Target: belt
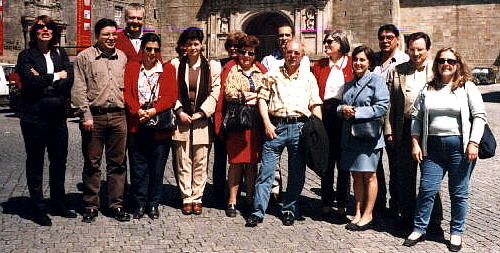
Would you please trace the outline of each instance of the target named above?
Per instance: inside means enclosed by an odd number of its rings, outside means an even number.
[[[288,118],[280,117],[270,116],[270,121],[274,124],[293,124],[301,122],[306,122],[308,119],[308,117],[292,117]]]
[[[90,110],[91,111],[93,115],[100,115],[110,113],[123,112],[124,110],[123,108],[113,107],[106,108],[96,107],[91,107]]]

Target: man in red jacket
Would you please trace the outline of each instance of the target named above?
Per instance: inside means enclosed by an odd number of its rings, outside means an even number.
[[[143,33],[143,28],[145,17],[145,9],[138,3],[131,3],[126,7],[125,12],[126,27],[124,31],[118,33],[118,37],[116,47],[121,50],[127,55],[127,59],[135,61],[141,61],[141,58],[138,53],[140,48],[141,40]]]

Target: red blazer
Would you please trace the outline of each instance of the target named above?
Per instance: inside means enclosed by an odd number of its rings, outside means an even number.
[[[137,133],[139,130],[139,117],[137,112],[140,108],[138,93],[138,80],[140,72],[141,62],[131,61],[126,64],[124,87],[124,97],[127,115],[127,120],[128,132],[133,133]],[[170,108],[174,107],[175,103],[178,98],[177,82],[176,79],[174,66],[169,63],[165,63],[163,66],[163,71],[159,79],[159,98],[153,106],[158,113]],[[172,136],[173,132],[159,131],[155,135],[155,139],[160,139]]]
[[[124,31],[119,31],[118,33],[118,37],[116,43],[116,48],[122,51],[126,54],[128,61],[134,61],[141,62],[142,58],[142,56],[138,53],[140,52],[136,52],[134,47],[132,43],[128,37],[126,36]]]
[[[319,90],[319,94],[322,100],[324,100],[324,96],[326,84],[328,77],[330,73],[331,69],[329,65],[329,58],[324,58],[312,64],[311,71],[316,77]],[[347,65],[343,70],[344,78],[344,82],[346,83],[354,78],[354,75],[352,69],[352,58],[349,56],[347,56]]]
[[[216,135],[222,137],[223,133],[222,132],[222,123],[224,115],[225,107],[225,100],[224,95],[225,87],[225,83],[229,73],[232,67],[238,63],[234,60],[231,60],[225,64],[223,69],[221,73],[221,88],[215,111],[214,117],[215,131]],[[268,71],[264,65],[259,62],[255,61],[254,63],[264,74]]]

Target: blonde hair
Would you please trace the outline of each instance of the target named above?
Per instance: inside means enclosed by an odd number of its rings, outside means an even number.
[[[438,61],[442,53],[448,51],[454,54],[457,60],[456,67],[457,68],[452,81],[453,82],[451,88],[452,91],[456,90],[456,89],[464,86],[467,81],[473,81],[473,77],[467,64],[461,55],[457,52],[455,48],[451,47],[446,47],[441,49],[436,53],[436,57],[434,59],[434,63],[432,69],[434,77],[428,85],[434,89],[436,89],[437,85],[440,85],[443,81],[438,69]]]

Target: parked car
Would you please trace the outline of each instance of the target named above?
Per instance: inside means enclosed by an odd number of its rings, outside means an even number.
[[[5,105],[9,104],[9,93],[10,95],[9,89],[10,91],[9,75],[15,71],[15,66],[14,64],[4,63],[0,63],[0,105]]]
[[[481,85],[494,84],[496,83],[496,73],[494,69],[490,67],[476,67],[472,69],[472,73],[473,77],[477,80],[476,82]]]

